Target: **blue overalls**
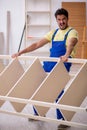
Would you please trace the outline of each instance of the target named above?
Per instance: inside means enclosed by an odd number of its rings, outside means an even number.
[[[58,57],[59,57],[65,54],[66,52],[66,41],[68,34],[72,29],[69,30],[66,34],[63,41],[54,41],[54,38],[58,30],[57,28],[52,37],[52,48],[50,50],[50,57],[55,57],[53,58]],[[50,72],[54,66],[55,66],[57,62],[44,61],[43,63],[44,63],[43,67],[46,72]],[[56,109],[57,115],[57,119],[62,119],[60,118],[64,119],[64,118],[62,114],[59,109]],[[66,67],[67,71],[69,71],[71,66],[71,63],[64,63],[65,67]],[[64,90],[62,90],[60,94],[59,93],[57,100],[56,98],[56,103],[60,97],[61,97],[64,92]]]
[[[59,57],[65,54],[66,52],[66,41],[68,34],[72,29],[69,30],[66,34],[63,41],[54,41],[54,38],[58,30],[57,28],[52,37],[52,48],[50,50],[50,57],[55,57],[53,58],[58,57]],[[44,61],[43,63],[43,67],[46,72],[50,72],[57,62]],[[66,67],[67,71],[69,71],[71,66],[71,63],[64,63],[65,67]]]
[[[53,58],[58,57],[59,57],[65,54],[66,52],[66,41],[68,34],[72,29],[69,30],[66,34],[63,41],[54,41],[54,38],[58,30],[57,28],[52,37],[52,48],[50,50],[50,57],[55,57]],[[46,72],[50,72],[56,64],[57,62],[44,61],[43,63],[43,67],[45,71]],[[64,119],[59,109],[56,109],[57,115],[57,119],[62,119],[60,118]],[[66,67],[67,71],[69,71],[71,66],[71,63],[64,63],[65,67]],[[59,94],[57,100],[56,98],[56,103],[58,100],[64,92],[64,90],[61,90],[63,91]],[[33,107],[35,115],[39,115],[38,114],[34,107]]]

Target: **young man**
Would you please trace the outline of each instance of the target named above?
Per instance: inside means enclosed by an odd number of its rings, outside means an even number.
[[[71,58],[75,56],[75,47],[78,41],[78,34],[76,30],[68,25],[68,11],[66,9],[62,8],[61,8],[57,10],[56,9],[55,16],[59,29],[58,27],[56,30],[52,30],[45,35],[40,41],[36,42],[24,49],[19,52],[12,55],[13,58],[21,55],[22,54],[30,52],[35,50],[49,43],[50,41],[52,45],[52,46],[50,50],[50,57],[57,57],[61,59],[64,63],[65,67],[66,67],[67,71],[69,71],[71,66],[71,63],[66,63],[66,62],[70,56]],[[49,62],[45,61],[44,63],[43,61],[43,67],[46,72],[50,72],[54,66],[55,66],[56,62]],[[58,119],[62,118],[63,120],[63,117],[59,110],[57,108],[57,117]],[[59,98],[62,95],[63,91],[62,91],[60,95],[58,97],[57,102]]]

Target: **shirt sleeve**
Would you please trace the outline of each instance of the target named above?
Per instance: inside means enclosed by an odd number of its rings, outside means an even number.
[[[45,38],[50,42],[51,42],[52,38],[53,35],[55,30],[51,30],[51,31],[47,33],[44,37]]]
[[[72,29],[69,33],[67,39],[70,38],[77,38],[78,40],[78,32],[74,29]]]

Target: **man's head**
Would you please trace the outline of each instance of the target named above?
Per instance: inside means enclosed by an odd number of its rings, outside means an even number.
[[[56,9],[55,16],[56,20],[60,29],[63,30],[67,28],[68,26],[68,11],[66,9],[62,8],[57,10]]]

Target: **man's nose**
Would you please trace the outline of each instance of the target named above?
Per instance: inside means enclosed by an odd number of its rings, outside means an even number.
[[[63,20],[60,20],[60,23],[63,23]]]

